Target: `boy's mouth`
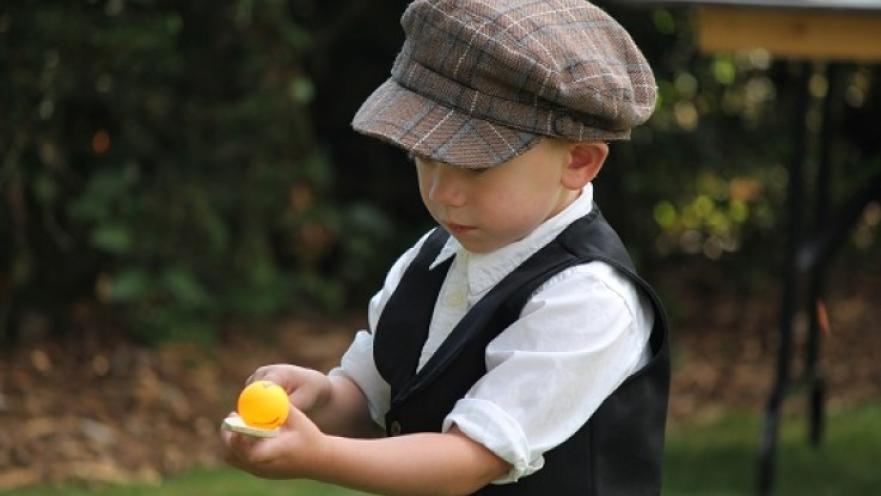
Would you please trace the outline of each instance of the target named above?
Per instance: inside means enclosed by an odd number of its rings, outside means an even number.
[[[449,222],[445,222],[444,225],[451,234],[458,235],[467,233],[476,229],[476,227],[453,223]]]

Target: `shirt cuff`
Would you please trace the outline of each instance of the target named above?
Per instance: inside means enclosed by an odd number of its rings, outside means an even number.
[[[530,458],[530,450],[528,441],[524,432],[516,420],[495,404],[489,401],[478,399],[460,399],[445,419],[442,426],[442,432],[448,432],[454,423],[461,432],[474,441],[481,444],[511,465],[511,470],[503,477],[492,481],[493,484],[501,484],[512,483],[541,469],[544,464],[544,458],[540,455]]]

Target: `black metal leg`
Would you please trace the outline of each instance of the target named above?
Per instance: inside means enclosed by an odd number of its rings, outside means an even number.
[[[792,326],[798,298],[798,271],[796,265],[796,256],[802,233],[802,210],[804,202],[804,185],[803,170],[807,153],[806,140],[807,131],[805,122],[809,100],[808,84],[812,69],[808,63],[802,63],[800,69],[800,78],[796,102],[797,106],[793,147],[793,155],[789,170],[789,178],[787,190],[787,225],[786,240],[783,264],[783,280],[781,300],[780,335],[775,383],[768,401],[760,450],[758,490],[762,496],[773,494],[776,448],[781,406],[790,383],[790,361],[792,353]]]
[[[816,265],[812,268],[807,310],[810,316],[810,323],[808,339],[805,354],[805,377],[809,388],[808,409],[808,433],[811,443],[816,446],[821,442],[824,428],[824,414],[825,384],[818,361],[822,331],[825,325],[825,310],[823,306],[822,299],[825,288],[825,263]]]
[[[825,383],[818,360],[821,341],[824,332],[828,332],[828,322],[823,301],[825,291],[828,257],[822,257],[810,268],[809,281],[809,292],[807,300],[807,313],[810,317],[809,335],[805,352],[805,374],[809,389],[808,408],[808,436],[814,446],[819,445],[823,435],[824,423]],[[813,233],[819,233],[829,222],[830,195],[832,176],[831,177],[832,143],[836,120],[833,114],[842,89],[840,64],[831,64],[827,71],[828,90],[824,100],[820,141],[820,157],[816,183],[816,200],[813,227]]]
[[[841,91],[840,65],[832,64],[829,69],[828,79],[830,84],[823,110],[823,124],[820,137],[820,157],[817,180],[813,228],[810,236],[804,236],[802,211],[805,207],[805,163],[807,155],[807,132],[805,120],[809,101],[808,84],[812,68],[806,63],[801,65],[792,159],[789,170],[786,209],[788,217],[784,257],[780,317],[780,338],[775,382],[767,403],[759,457],[758,493],[763,496],[773,494],[775,482],[776,448],[782,404],[791,385],[790,367],[793,350],[793,319],[799,299],[801,277],[807,275],[807,310],[810,320],[809,334],[805,351],[805,379],[808,389],[809,438],[815,446],[822,440],[824,429],[824,405],[826,386],[818,361],[822,337],[828,326],[822,301],[826,283],[826,271],[830,258],[859,219],[866,206],[872,201],[881,201],[881,173],[868,180],[832,215],[830,205],[831,159],[830,144],[836,120],[833,116]]]

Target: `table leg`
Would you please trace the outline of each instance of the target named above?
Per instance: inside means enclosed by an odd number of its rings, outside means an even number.
[[[812,67],[807,63],[802,63],[799,68],[800,74],[796,98],[796,116],[792,160],[790,164],[787,191],[787,227],[783,267],[783,278],[780,317],[780,339],[777,361],[776,380],[767,404],[760,450],[758,490],[761,495],[769,495],[773,493],[776,449],[781,407],[790,382],[790,365],[793,341],[792,335],[793,321],[798,299],[798,271],[796,265],[796,255],[802,235],[802,211],[804,203],[804,163],[807,157],[807,138],[806,119],[809,102],[809,93],[808,86]]]
[[[806,312],[810,319],[809,333],[805,353],[805,376],[809,387],[808,408],[808,433],[811,443],[815,446],[819,445],[824,431],[825,382],[818,362],[821,339],[824,333],[828,331],[828,322],[823,302],[826,283],[826,273],[829,257],[821,257],[810,267],[808,296]],[[820,132],[820,157],[816,183],[816,200],[812,231],[819,234],[830,221],[829,208],[832,177],[831,173],[832,147],[836,120],[834,116],[835,106],[841,96],[842,84],[840,64],[830,64],[827,71],[828,89],[823,103],[822,126]]]

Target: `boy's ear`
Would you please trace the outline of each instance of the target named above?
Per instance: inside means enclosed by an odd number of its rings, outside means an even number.
[[[568,153],[568,163],[563,172],[562,182],[564,186],[570,189],[580,189],[596,177],[603,165],[608,155],[609,151],[608,145],[603,142],[574,142],[567,145]]]

